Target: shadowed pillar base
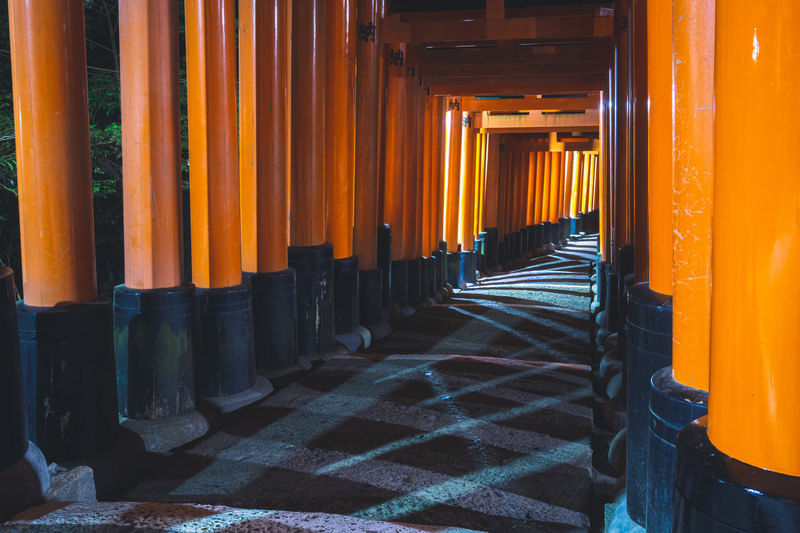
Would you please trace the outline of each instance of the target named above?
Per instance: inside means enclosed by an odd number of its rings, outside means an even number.
[[[358,257],[353,256],[346,258],[334,260],[334,314],[336,341],[346,347],[348,351],[352,353],[356,351],[364,344],[364,340],[359,333],[359,282]]]
[[[382,315],[383,304],[382,297],[382,280],[383,272],[378,268],[359,271],[359,294],[360,302],[359,307],[360,325],[366,328],[370,333],[372,341],[379,340],[388,336],[391,332],[390,326],[383,320]]]
[[[407,261],[408,265],[408,302],[409,306],[416,307],[421,303],[422,297],[422,268],[423,258],[415,258]]]
[[[329,242],[314,246],[289,246],[288,251],[289,266],[295,270],[297,298],[297,321],[298,329],[297,348],[298,358],[306,357],[312,360],[320,360],[335,347],[334,298],[334,270],[333,247]]]
[[[627,436],[626,479],[628,512],[633,521],[642,526],[646,525],[647,505],[648,431],[650,425],[650,378],[656,371],[671,364],[672,342],[672,297],[652,291],[646,281],[632,286],[628,293],[627,334]]]
[[[671,366],[657,371],[651,378],[650,405],[651,422],[649,429],[649,446],[647,470],[647,506],[646,529],[652,533],[672,533],[673,499],[676,454],[676,443],[680,430],[691,422],[707,414],[708,406],[708,393],[685,386],[675,380]]]
[[[800,478],[757,468],[737,460],[718,450],[709,440],[707,430],[707,418],[703,417],[687,425],[679,434],[677,442],[677,457],[675,482],[674,531],[680,533],[721,533],[797,531],[800,526]]]
[[[391,255],[392,243],[392,232],[391,227],[387,224],[381,224],[378,229],[377,256],[377,266],[382,272],[382,299],[383,305],[388,306],[392,298],[391,293],[392,271],[391,267],[392,263]]]
[[[272,388],[267,380],[256,375],[252,291],[249,283],[243,283],[235,286],[219,288],[196,288],[195,297],[194,338],[196,373],[196,394],[223,413],[230,412],[260,400],[271,392]]]
[[[408,285],[408,260],[395,260],[391,262],[391,302],[394,302],[400,310],[404,310],[409,306]]]
[[[111,302],[94,302],[54,307],[32,307],[20,302],[17,306],[21,358],[29,437],[41,449],[48,461],[72,461],[104,452],[114,447],[118,439],[118,421],[112,309]]]
[[[301,370],[302,366],[298,364],[297,353],[297,310],[296,277],[293,268],[280,271],[263,273],[243,273],[243,278],[251,284],[253,297],[254,342],[256,371],[260,374],[269,377],[274,377]]]
[[[132,289],[121,284],[114,289],[114,331],[119,415],[126,417],[150,420],[183,415],[193,410],[195,405],[192,342],[192,313],[194,298],[194,287],[190,285],[159,289],[145,290]]]

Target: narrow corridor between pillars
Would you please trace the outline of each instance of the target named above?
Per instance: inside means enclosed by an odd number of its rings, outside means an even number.
[[[134,515],[142,526],[147,519],[156,530],[169,523],[163,530],[237,527],[289,531],[290,526],[313,529],[326,512],[331,514],[330,531],[417,531],[570,531],[602,528],[602,511],[595,513],[592,490],[597,481],[592,459],[591,280],[598,247],[596,235],[576,237],[555,253],[514,263],[504,271],[478,280],[440,304],[421,306],[415,314],[396,323],[394,333],[364,353],[337,355],[303,375],[276,384],[276,392],[259,403],[224,416],[219,430],[208,438],[169,455],[152,455],[150,474],[114,502],[96,503],[92,509],[105,509],[105,524],[120,524]],[[69,518],[69,505],[56,511],[28,512],[33,524],[63,525]],[[72,504],[85,513],[89,504]],[[379,524],[372,520],[405,524]]]

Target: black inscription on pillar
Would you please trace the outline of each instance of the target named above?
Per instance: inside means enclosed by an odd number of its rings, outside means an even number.
[[[373,44],[376,40],[376,26],[371,20],[368,24],[360,23],[359,25],[358,34],[359,40],[367,42],[371,41]]]
[[[415,77],[415,67],[407,67],[407,76],[411,77]]]
[[[389,54],[389,61],[390,65],[397,66],[403,66],[404,56],[403,50],[397,49],[399,50],[390,49]]]
[[[472,123],[471,117],[468,115],[464,117],[462,123],[463,123],[463,127],[471,127]]]
[[[429,95],[430,95],[430,86],[426,86],[425,91],[426,89],[426,94]],[[421,78],[420,81],[421,83]]]
[[[504,152],[505,150],[505,146],[504,144],[500,144],[499,147],[499,152]]]
[[[625,16],[623,16],[621,20],[621,25],[620,30],[623,32],[627,32],[627,15]]]
[[[448,102],[448,110],[454,110],[459,111],[460,109],[460,102],[456,99],[450,99]]]

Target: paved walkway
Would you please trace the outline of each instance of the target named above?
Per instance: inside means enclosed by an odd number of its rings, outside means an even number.
[[[589,262],[595,258],[596,239],[584,238],[553,254],[517,264],[515,270],[485,278],[442,305],[426,306],[397,326],[394,333],[365,354],[337,356],[258,404],[228,416],[221,430],[189,449],[164,458],[153,473],[105,510],[107,523],[120,525],[118,509],[141,522],[143,516],[159,517],[166,508],[181,518],[155,530],[186,530],[189,525],[208,527],[207,531],[521,531],[585,531],[589,526],[591,479],[591,447],[592,394],[589,363]],[[71,514],[63,505],[51,513],[39,512],[41,520],[53,519],[53,513]],[[126,502],[158,502],[156,507]],[[19,526],[36,522],[33,514]]]

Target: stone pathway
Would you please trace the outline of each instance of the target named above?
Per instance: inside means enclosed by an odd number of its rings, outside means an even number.
[[[515,270],[482,279],[444,304],[426,307],[396,326],[396,332],[365,354],[336,356],[258,404],[227,416],[221,430],[189,449],[160,458],[157,468],[119,501],[91,511],[114,525],[123,515],[141,526],[149,515],[155,531],[459,531],[536,532],[587,531],[590,513],[592,393],[589,360],[589,262],[595,259],[596,239],[576,240],[554,254],[517,264]],[[61,506],[16,522],[21,531],[61,516],[64,527],[77,510]],[[157,525],[167,509],[177,517],[168,525]]]

